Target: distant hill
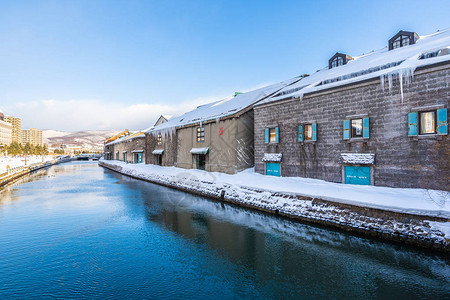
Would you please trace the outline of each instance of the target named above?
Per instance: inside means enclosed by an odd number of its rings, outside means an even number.
[[[102,148],[105,139],[119,133],[119,131],[109,130],[82,131],[70,132],[61,131],[53,130],[43,130],[43,143],[47,144],[51,147],[58,147],[62,144],[69,145],[75,145],[82,146],[86,148]]]

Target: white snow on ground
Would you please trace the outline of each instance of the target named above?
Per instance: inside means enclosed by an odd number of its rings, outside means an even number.
[[[348,185],[315,179],[296,177],[279,177],[267,176],[256,173],[251,169],[232,175],[222,173],[172,167],[164,167],[148,164],[128,164],[118,161],[102,161],[109,164],[119,165],[123,168],[134,173],[142,175],[148,178],[162,176],[176,178],[188,178],[197,180],[201,183],[214,183],[219,187],[225,184],[270,192],[281,192],[294,194],[342,203],[406,213],[450,218],[450,193],[443,191],[403,188],[395,188],[371,186]]]
[[[7,167],[8,165],[11,169],[13,168],[25,166],[25,157],[16,157],[0,156],[0,174],[7,172]],[[44,162],[53,160],[54,158],[51,156],[27,156],[26,161],[27,159],[27,166],[30,166],[31,164]]]

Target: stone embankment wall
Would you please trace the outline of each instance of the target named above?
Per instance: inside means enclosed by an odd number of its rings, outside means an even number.
[[[379,238],[387,240],[450,253],[450,239],[442,232],[430,226],[430,222],[450,222],[449,219],[392,212],[388,211],[345,204],[341,204],[316,198],[307,197],[300,195],[259,190],[233,185],[199,181],[192,177],[166,176],[160,173],[150,176],[134,172],[132,168],[128,168],[106,161],[99,161],[101,166],[128,176],[184,191],[190,193],[273,214],[314,224],[322,225],[353,233]]]

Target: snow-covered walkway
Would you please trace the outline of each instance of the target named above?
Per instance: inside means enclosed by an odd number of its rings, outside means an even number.
[[[7,172],[8,165],[10,169],[11,169],[25,166],[25,157],[21,157],[17,156],[18,157],[6,156],[0,156],[0,174]],[[53,156],[52,156],[29,155],[26,159],[27,163],[26,166],[30,166],[31,165],[36,163],[40,163],[53,160]]]
[[[181,178],[198,181],[198,184],[209,185],[214,182],[219,188],[225,185],[231,185],[272,192],[280,192],[299,195],[342,203],[412,214],[440,217],[450,218],[450,192],[420,189],[395,188],[372,186],[346,185],[328,182],[322,180],[296,177],[279,177],[267,176],[255,173],[253,169],[249,169],[234,175],[190,169],[184,169],[173,167],[164,167],[148,164],[129,164],[119,161],[102,161],[102,162],[119,166],[126,170],[128,174],[149,179],[156,179],[165,176],[169,181],[170,177],[177,180]]]

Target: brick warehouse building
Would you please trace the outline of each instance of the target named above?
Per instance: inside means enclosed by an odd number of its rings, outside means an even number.
[[[337,53],[329,60],[328,67],[313,74],[282,90],[271,97],[255,105],[254,109],[255,127],[255,170],[259,173],[278,176],[296,176],[314,178],[335,182],[400,187],[416,187],[449,190],[450,174],[450,145],[448,137],[448,110],[450,95],[450,30],[420,37],[416,33],[401,31],[390,39],[386,48],[358,57]]]

